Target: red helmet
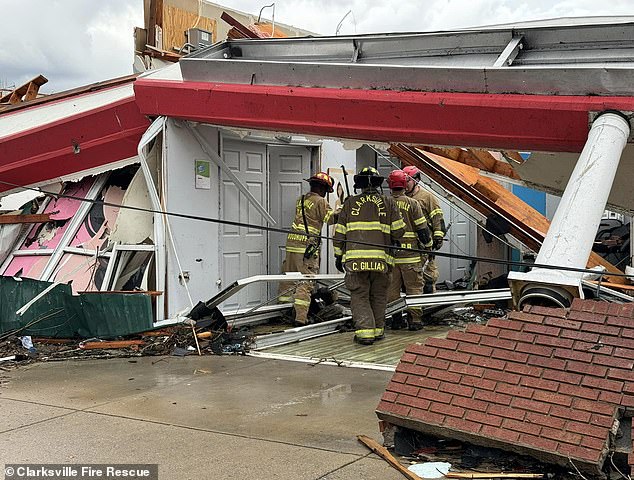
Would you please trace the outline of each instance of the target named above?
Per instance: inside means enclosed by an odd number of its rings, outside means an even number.
[[[326,186],[329,193],[333,193],[334,182],[333,178],[328,175],[328,174],[323,172],[319,172],[312,176],[308,180],[309,184],[318,183]]]
[[[406,173],[402,170],[393,170],[388,177],[388,185],[390,189],[405,189],[407,184],[407,177]]]
[[[415,166],[407,166],[403,168],[403,172],[408,176],[414,179],[419,179],[420,177],[420,170]]]

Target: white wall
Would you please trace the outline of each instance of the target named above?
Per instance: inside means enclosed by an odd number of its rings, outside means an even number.
[[[204,217],[219,218],[219,170],[214,162],[210,160],[211,180],[210,189],[195,189],[195,160],[199,159],[208,160],[198,143],[186,130],[170,119],[167,124],[164,157],[165,172],[164,179],[168,211]],[[182,270],[189,273],[189,279],[187,283],[194,305],[199,301],[207,300],[217,293],[216,281],[219,277],[219,265],[218,224],[195,220],[170,217],[169,220],[178,256]],[[170,239],[168,234],[168,262],[167,266],[168,318],[190,305],[186,290],[179,278],[179,270]],[[204,134],[217,153],[218,150],[218,132],[216,128],[200,125],[198,130]]]
[[[352,193],[353,177],[356,165],[356,149],[350,150],[346,150],[341,142],[330,140],[323,140],[321,147],[321,170],[326,171],[330,169],[335,181],[335,193],[327,195],[327,199],[333,209],[337,208],[337,182],[343,182],[343,176],[338,174],[343,164],[349,176],[349,187]],[[336,269],[334,263],[334,255],[332,239],[322,244],[320,268],[320,273],[339,273]],[[334,225],[327,228],[323,228],[322,235],[334,236]]]
[[[354,172],[356,164],[356,150],[345,150],[341,142],[330,140],[323,140],[321,147],[321,169],[324,171],[329,168],[338,168],[342,165],[350,172]]]

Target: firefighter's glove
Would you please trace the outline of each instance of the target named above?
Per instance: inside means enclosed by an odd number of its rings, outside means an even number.
[[[304,258],[305,260],[310,259],[317,256],[319,248],[319,245],[313,242],[309,242],[304,253]]]
[[[336,268],[339,272],[344,273],[344,269],[342,260],[342,256],[335,256],[335,264]]]
[[[443,244],[443,237],[435,237],[434,240],[433,245],[433,249],[435,250],[439,250],[442,248]]]
[[[426,248],[432,247],[431,246],[431,234],[428,228],[427,227],[425,228],[417,231],[417,235],[421,245],[422,245]]]

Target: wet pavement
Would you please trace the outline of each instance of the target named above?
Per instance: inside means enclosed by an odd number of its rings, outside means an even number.
[[[365,434],[381,442],[375,408],[392,373],[237,356],[190,356],[186,357],[144,357],[132,359],[89,360],[37,363],[3,374],[9,380],[0,387],[0,463],[158,463],[160,479],[238,478],[265,479],[401,479],[401,475],[355,440],[357,434]]]

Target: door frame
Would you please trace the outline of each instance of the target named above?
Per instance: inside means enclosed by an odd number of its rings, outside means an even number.
[[[256,143],[265,146],[265,175],[266,193],[263,204],[266,209],[270,211],[271,201],[271,185],[272,179],[270,175],[270,147],[288,146],[291,147],[304,147],[309,150],[310,160],[309,171],[311,174],[318,171],[321,166],[322,142],[307,141],[299,139],[293,139],[289,142],[281,141],[275,137],[252,135],[241,137],[233,132],[228,130],[218,129],[218,153],[224,162],[224,151],[225,141],[252,143]],[[267,253],[266,262],[266,274],[276,274],[280,272],[270,272],[271,266],[270,254],[271,240],[271,232],[266,232],[265,239],[266,244],[265,247]],[[225,207],[222,201],[222,189],[219,185],[218,196],[219,211],[221,215],[221,219],[224,219]],[[224,248],[222,240],[222,230],[218,229],[219,261],[224,253]],[[224,275],[222,261],[218,268],[219,268],[220,279]],[[268,288],[268,296],[271,297],[271,285]],[[222,174],[219,166],[219,180]],[[277,284],[272,287],[277,290]]]

